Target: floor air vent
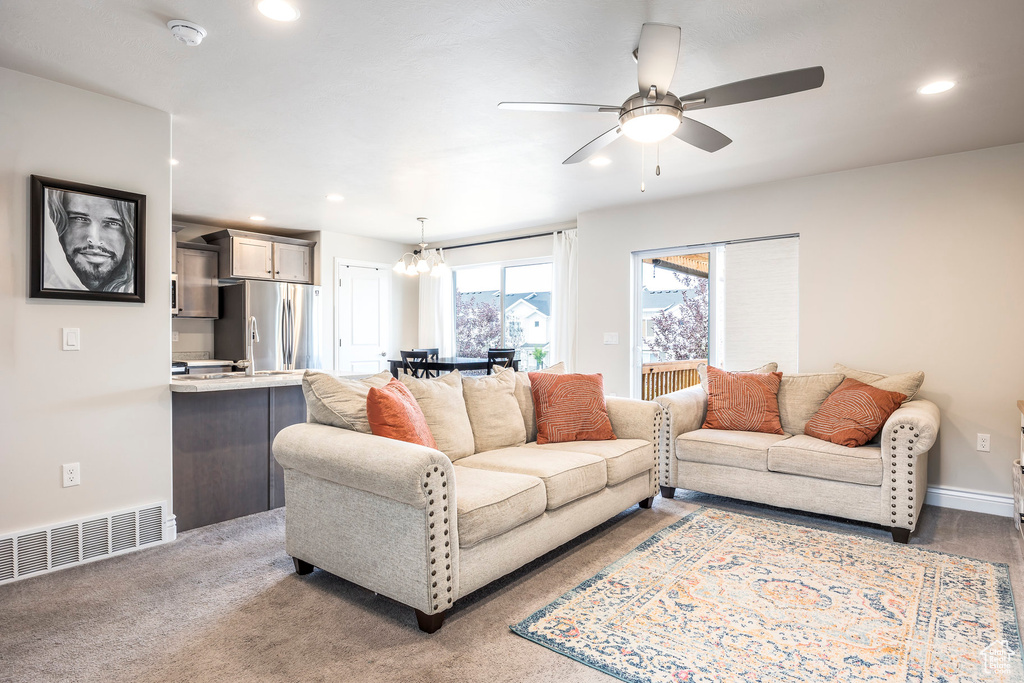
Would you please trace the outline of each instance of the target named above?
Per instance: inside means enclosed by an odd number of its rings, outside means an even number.
[[[0,584],[20,579],[25,577],[127,552],[139,548],[164,542],[166,503],[160,503],[129,510],[118,511],[106,515],[68,522],[0,537]]]

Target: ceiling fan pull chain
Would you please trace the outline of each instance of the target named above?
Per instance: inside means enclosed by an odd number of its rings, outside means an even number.
[[[646,145],[641,144],[641,179],[640,188],[642,193],[645,192],[644,172],[645,170],[645,155]]]
[[[657,144],[656,153],[656,176],[660,176],[660,140]]]

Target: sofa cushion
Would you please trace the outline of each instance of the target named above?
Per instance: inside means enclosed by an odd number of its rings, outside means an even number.
[[[703,429],[736,430],[783,434],[779,416],[778,395],[782,373],[730,373],[714,367],[708,367],[708,403]]]
[[[676,441],[676,457],[680,460],[717,465],[722,465],[767,472],[767,455],[769,447],[788,438],[788,436],[756,432],[701,429],[680,434]]]
[[[525,371],[517,371],[516,376],[516,385],[514,393],[524,420],[526,431],[526,442],[532,442],[537,440],[537,434],[536,415],[532,395],[529,373]],[[550,367],[535,371],[544,373],[565,374],[565,366],[562,361]]]
[[[857,447],[865,444],[879,433],[889,416],[899,408],[905,397],[902,393],[880,389],[848,377],[826,400],[805,426],[806,435],[848,447]]]
[[[697,365],[698,376],[702,387],[706,393],[708,392],[707,369],[709,364],[705,363],[701,363]],[[770,362],[756,368],[744,372],[759,373],[769,373],[778,371],[778,364],[775,362]]]
[[[906,398],[902,401],[905,403],[913,399],[920,389],[925,377],[923,371],[908,372],[894,375],[886,375],[880,373],[850,368],[837,362],[834,366],[834,370],[848,377],[880,389],[902,393]]]
[[[768,451],[768,471],[799,475],[828,480],[878,486],[882,480],[881,446],[864,446],[849,448],[804,435],[798,435],[770,447]]]
[[[545,485],[538,477],[459,466],[454,466],[457,496],[457,524],[460,548],[470,547],[490,538],[497,536],[543,514],[546,507]]]
[[[399,376],[400,380],[412,393],[424,414],[427,423],[440,451],[444,453],[453,461],[472,454],[474,450],[473,432],[469,419],[463,395],[462,378],[458,370],[434,379],[418,379],[404,373]]]
[[[362,379],[353,379],[339,378],[327,373],[307,370],[303,375],[302,388],[307,407],[307,421],[341,428],[368,434],[372,432],[367,418],[366,401],[370,387],[384,387],[392,378],[390,372],[384,372]]]
[[[608,416],[603,390],[603,378],[601,374],[574,374],[558,375],[547,373],[530,373],[531,388],[537,420],[537,443],[611,440],[616,438]]]
[[[844,376],[839,373],[801,373],[789,375],[783,374],[778,395],[778,402],[781,426],[784,432],[797,435],[803,434],[805,424],[818,410],[826,398],[842,383]]]
[[[463,394],[470,423],[472,428],[475,452],[480,452],[525,444],[526,438],[526,428],[514,392],[516,385],[516,373],[510,369],[503,369],[495,374],[477,377],[463,377]]]
[[[494,450],[469,456],[460,460],[458,465],[494,471],[517,473],[538,477],[544,482],[546,494],[546,509],[551,510],[605,488],[607,481],[607,469],[603,458],[585,453],[553,451],[530,447],[519,447]]]
[[[591,441],[566,443],[532,444],[528,447],[548,450],[567,451],[585,453],[601,457],[605,460],[607,469],[607,486],[613,486],[623,482],[640,473],[657,467],[653,443],[642,439],[619,439],[610,441]]]
[[[437,447],[422,412],[415,399],[406,387],[393,378],[383,388],[370,387],[367,398],[367,414],[373,435],[421,445],[433,448]]]

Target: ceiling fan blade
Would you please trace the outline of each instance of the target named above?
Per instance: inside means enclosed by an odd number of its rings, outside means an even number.
[[[706,102],[699,104],[685,104],[686,110],[695,110],[730,105],[791,94],[820,87],[824,80],[824,69],[820,66],[807,68],[778,73],[731,83],[706,90],[692,93],[679,98],[684,101],[703,98]]]
[[[689,144],[708,152],[715,152],[733,142],[730,138],[715,129],[710,127],[691,118],[683,117],[679,126],[673,135],[679,139]]]
[[[664,24],[645,23],[642,27],[639,45],[637,49],[637,67],[639,91],[646,95],[652,86],[656,87],[659,95],[664,95],[669,89],[677,65],[681,34],[681,27]]]
[[[613,142],[621,136],[621,129],[616,126],[593,140],[562,162],[564,164],[574,164],[583,161],[596,152]]]
[[[621,110],[619,106],[589,104],[538,102],[500,102],[497,107],[508,110],[554,112],[579,112],[588,113],[592,112],[609,113],[617,113]]]

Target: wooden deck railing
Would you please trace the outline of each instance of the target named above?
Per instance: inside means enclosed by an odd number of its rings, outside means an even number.
[[[692,360],[646,363],[642,367],[642,386],[641,397],[646,400],[651,400],[658,396],[690,387],[699,383],[697,367],[700,363],[707,363],[704,359]]]

